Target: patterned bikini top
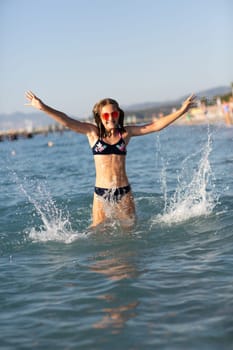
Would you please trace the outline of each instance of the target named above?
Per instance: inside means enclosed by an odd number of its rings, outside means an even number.
[[[120,138],[118,142],[112,145],[107,143],[101,139],[98,139],[95,144],[92,148],[92,151],[93,155],[107,155],[111,154],[122,155],[126,155],[127,152],[126,147],[125,141],[123,139],[121,134],[120,133]]]

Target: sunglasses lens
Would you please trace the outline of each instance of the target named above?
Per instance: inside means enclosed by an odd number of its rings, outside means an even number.
[[[107,121],[109,118],[109,113],[103,113],[102,116],[103,119]]]
[[[119,112],[117,111],[113,111],[112,113],[112,117],[115,119],[117,119],[119,115]]]

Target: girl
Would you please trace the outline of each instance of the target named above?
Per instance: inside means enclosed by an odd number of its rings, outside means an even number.
[[[94,106],[93,113],[96,125],[86,122],[82,122],[71,118],[65,114],[48,106],[44,103],[32,92],[28,91],[25,96],[29,101],[28,105],[42,111],[47,114],[58,122],[78,133],[85,134],[87,137],[94,156],[96,175],[93,203],[92,218],[92,227],[96,226],[104,222],[109,217],[114,217],[118,220],[125,226],[132,226],[135,221],[135,208],[133,196],[126,172],[126,149],[131,137],[144,135],[161,130],[169,125],[184,114],[190,108],[194,106],[195,99],[194,95],[189,96],[184,102],[179,110],[149,124],[141,125],[124,126],[124,113],[117,102],[110,98],[103,99]]]

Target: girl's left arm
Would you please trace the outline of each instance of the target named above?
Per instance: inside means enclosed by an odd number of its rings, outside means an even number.
[[[181,107],[181,108],[176,111],[149,124],[134,126],[128,126],[127,129],[129,136],[139,136],[144,135],[158,131],[159,131],[166,127],[172,123],[179,118],[191,108],[195,106],[195,96],[196,95],[192,94],[184,101]]]

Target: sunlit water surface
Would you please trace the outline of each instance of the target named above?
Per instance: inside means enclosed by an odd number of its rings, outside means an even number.
[[[0,323],[0,349],[125,349],[233,349],[233,128],[227,128],[223,125],[210,126],[170,127],[160,133],[133,139],[128,147],[127,170],[135,198],[138,218],[136,226],[130,231],[124,229],[113,219],[107,226],[90,231],[92,198],[95,175],[92,155],[85,137],[69,132],[44,136],[37,136],[32,139],[0,143],[0,189],[1,193],[0,212],[0,280],[1,284],[0,293],[1,312]]]

